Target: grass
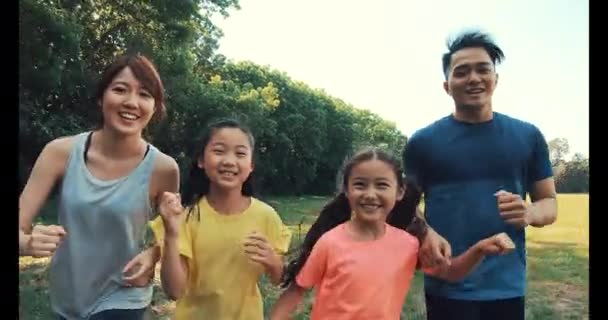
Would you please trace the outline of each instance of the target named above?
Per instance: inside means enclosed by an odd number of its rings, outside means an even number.
[[[529,292],[527,299],[526,319],[589,319],[589,195],[560,195],[558,199],[558,217],[556,223],[544,228],[531,228],[527,235],[528,263],[528,269],[527,280]]]
[[[559,211],[556,223],[544,228],[530,228],[527,237],[528,263],[528,294],[526,298],[526,319],[589,319],[589,250],[589,195],[559,195],[558,201]],[[49,306],[47,283],[47,259],[19,258],[20,318],[36,320],[52,318]],[[294,232],[292,248],[302,241],[303,235],[314,220],[319,210],[329,199],[324,197],[283,197],[264,199],[279,211],[284,221]],[[417,272],[402,312],[402,319],[425,319],[422,275]],[[161,288],[158,269],[153,301],[148,319],[169,319],[175,306],[174,302],[167,300]],[[269,311],[281,292],[272,287],[264,277],[260,284],[264,299],[265,310]],[[310,312],[313,295],[309,294],[294,319],[307,319]],[[38,221],[48,223],[54,222],[52,210],[48,208]]]

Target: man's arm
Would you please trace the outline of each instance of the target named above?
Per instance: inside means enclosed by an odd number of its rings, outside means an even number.
[[[557,209],[556,190],[555,183],[553,178],[546,178],[535,183],[532,191],[530,195],[532,202],[528,207],[528,224],[535,227],[543,227],[551,224],[555,222],[557,218]]]
[[[534,138],[534,150],[530,158],[528,170],[529,192],[532,204],[528,204],[523,200],[519,194],[515,194],[502,190],[496,193],[498,201],[501,215],[506,222],[520,228],[524,228],[530,225],[536,227],[542,227],[554,223],[557,217],[557,211],[556,190],[549,154],[548,146],[541,132],[535,127]]]
[[[415,221],[416,228],[424,229],[424,236],[420,242],[419,259],[419,265],[423,268],[434,268],[443,266],[445,267],[450,265],[452,256],[450,243],[429,226],[428,226],[421,210],[417,207],[416,216],[413,222]]]
[[[416,211],[414,216],[407,226],[406,231],[411,234],[418,238],[419,242],[422,243],[427,236],[429,227],[423,217],[421,211],[417,206]]]
[[[542,227],[554,223],[557,217],[557,212],[556,189],[549,153],[548,145],[541,131],[535,127],[535,147],[532,158],[528,179],[531,183],[529,192],[532,203],[527,209],[527,224],[536,227]]]
[[[416,215],[408,227],[408,232],[417,236],[420,242],[419,259],[419,264],[424,267],[429,267],[449,266],[451,257],[451,247],[447,240],[436,232],[427,224],[422,211],[417,206],[416,211]],[[424,174],[426,170],[423,148],[423,143],[418,132],[413,134],[407,142],[402,155],[403,158],[404,172],[407,178],[412,181],[419,187],[424,186],[426,182],[424,178]]]

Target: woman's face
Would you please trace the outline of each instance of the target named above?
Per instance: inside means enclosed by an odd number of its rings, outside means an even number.
[[[101,104],[104,122],[104,127],[108,127],[125,135],[140,134],[150,121],[154,113],[155,100],[149,90],[143,86],[140,82],[134,75],[129,67],[126,67],[116,75],[105,90],[102,99],[99,103]]]

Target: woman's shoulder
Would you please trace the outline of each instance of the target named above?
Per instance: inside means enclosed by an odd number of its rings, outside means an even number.
[[[64,159],[67,159],[73,148],[78,138],[88,132],[81,133],[72,135],[59,137],[52,140],[46,144],[42,151],[42,152],[52,156]]]
[[[78,135],[74,135],[70,136],[65,136],[53,139],[45,145],[37,157],[35,167],[39,168],[49,177],[60,177],[64,174],[73,148]]]
[[[179,167],[175,159],[169,155],[157,149],[157,155],[155,159],[154,172],[160,174],[179,174]]]

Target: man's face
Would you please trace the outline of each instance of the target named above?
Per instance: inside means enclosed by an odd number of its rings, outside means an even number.
[[[488,53],[482,48],[467,48],[454,52],[452,55],[451,63],[448,70],[448,77],[444,84],[444,88],[449,95],[453,98],[457,107],[462,107],[478,109],[491,104],[491,98],[497,83],[498,76],[495,71],[494,65]]]

